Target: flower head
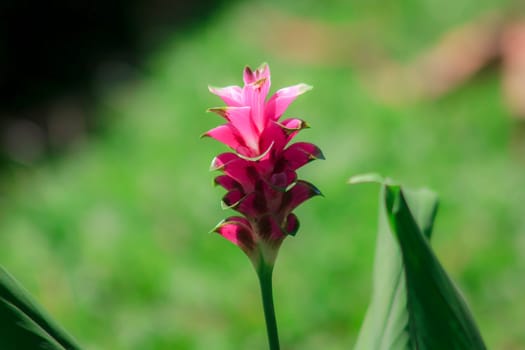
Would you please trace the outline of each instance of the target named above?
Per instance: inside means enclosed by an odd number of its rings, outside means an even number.
[[[286,109],[298,96],[311,89],[307,84],[300,84],[280,89],[267,100],[270,85],[270,71],[268,65],[264,64],[254,72],[247,66],[244,71],[244,87],[232,86],[221,88],[209,87],[210,91],[218,96],[226,103],[225,107],[209,109],[225,119],[226,123],[208,131],[204,135],[215,139],[230,147],[233,152],[222,153],[213,159],[210,170],[218,170],[223,173],[215,178],[215,183],[228,190],[223,199],[223,205],[227,208],[232,208],[244,216],[230,217],[221,222],[214,230],[241,248],[252,260],[256,266],[261,259],[268,263],[273,263],[279,248],[286,235],[295,235],[299,227],[299,222],[293,211],[299,205],[308,199],[321,193],[316,187],[305,181],[297,179],[296,170],[311,161],[317,159],[324,159],[322,152],[317,146],[306,142],[289,143],[298,132],[308,126],[304,121],[294,118],[281,120]]]

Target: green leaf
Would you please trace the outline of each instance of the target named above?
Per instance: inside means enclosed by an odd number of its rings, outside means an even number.
[[[379,225],[374,270],[372,299],[356,344],[355,350],[398,349],[424,349],[435,350],[450,349],[467,350],[486,349],[480,334],[464,300],[433,252],[429,242],[437,209],[437,196],[430,190],[408,191],[398,185],[383,184],[380,199]]]
[[[0,349],[5,350],[37,350],[41,349],[50,350],[80,349],[75,340],[69,335],[40,308],[25,289],[6,271],[0,265]]]

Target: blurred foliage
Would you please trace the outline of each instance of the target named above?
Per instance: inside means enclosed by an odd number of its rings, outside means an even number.
[[[316,199],[296,210],[302,224],[297,236],[285,241],[275,271],[275,300],[283,347],[293,350],[352,348],[370,298],[377,211],[377,190],[371,186],[350,188],[344,183],[355,173],[376,171],[415,186],[428,186],[438,192],[443,203],[433,242],[438,256],[465,294],[489,349],[525,349],[524,315],[525,230],[523,174],[525,170],[524,152],[512,140],[514,123],[502,105],[497,71],[487,70],[461,89],[440,99],[393,108],[380,103],[364,89],[353,68],[294,62],[263,50],[247,22],[258,17],[257,3],[246,3],[223,12],[206,26],[175,39],[151,57],[147,72],[123,87],[99,90],[98,114],[111,121],[104,135],[79,143],[73,152],[35,168],[10,168],[0,183],[0,261],[79,342],[89,349],[259,349],[266,340],[256,276],[243,252],[219,236],[206,233],[227,214],[218,205],[223,191],[211,186],[213,175],[206,170],[212,157],[225,149],[220,143],[197,136],[222,121],[204,110],[221,102],[207,91],[206,86],[240,84],[243,65],[271,64],[273,89],[304,81],[315,89],[298,99],[287,114],[304,118],[312,127],[297,138],[319,144],[328,160],[309,164],[299,175],[322,189],[325,198]],[[324,11],[317,6],[297,8],[299,14],[328,21],[367,18],[377,21],[383,44],[400,57],[409,57],[450,26],[476,16],[490,6],[504,6],[504,2],[467,0],[427,1],[387,2],[331,1]],[[293,1],[272,1],[274,8],[296,12]]]

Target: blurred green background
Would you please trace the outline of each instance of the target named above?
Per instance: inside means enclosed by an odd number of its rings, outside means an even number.
[[[297,137],[319,145],[328,159],[301,168],[299,176],[317,185],[326,198],[315,198],[296,210],[302,225],[297,236],[284,241],[274,275],[276,308],[283,349],[352,349],[369,300],[377,214],[378,187],[374,185],[346,186],[349,176],[372,171],[394,178],[412,187],[426,186],[438,192],[441,199],[433,244],[441,261],[465,294],[490,349],[525,349],[525,216],[523,212],[525,156],[520,124],[503,103],[500,70],[496,62],[444,96],[398,104],[386,103],[367,87],[367,72],[344,58],[364,49],[346,36],[311,38],[301,25],[288,28],[281,23],[299,23],[338,29],[348,25],[353,37],[370,35],[395,61],[408,62],[450,30],[489,11],[507,8],[511,3],[497,0],[353,1],[242,1],[222,9],[207,23],[178,33],[149,56],[145,68],[136,72],[136,79],[117,86],[99,86],[95,111],[106,123],[102,132],[81,140],[66,153],[31,166],[10,166],[3,172],[0,184],[0,263],[16,276],[46,309],[88,349],[263,349],[267,344],[256,276],[242,251],[209,230],[228,214],[219,205],[223,190],[212,186],[213,173],[207,172],[211,159],[226,148],[213,140],[198,137],[222,121],[204,110],[222,104],[206,87],[241,84],[243,66],[270,63],[273,90],[303,81],[315,89],[297,99],[286,114],[303,118],[312,126]],[[337,40],[330,50],[322,45],[312,48],[310,39],[323,44],[329,38]]]

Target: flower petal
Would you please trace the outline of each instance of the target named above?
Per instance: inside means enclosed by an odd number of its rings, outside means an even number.
[[[307,91],[311,90],[313,88],[311,86],[304,84],[298,84],[293,86],[287,87],[279,90],[270,98],[266,104],[266,110],[267,118],[277,121],[283,114],[290,104],[300,95]]]
[[[253,71],[248,67],[245,68],[244,77],[245,86],[243,88],[243,102],[245,106],[250,106],[252,109],[252,119],[259,132],[261,133],[267,123],[267,119],[264,112],[265,102],[267,96],[271,85],[269,65],[263,63],[257,70]]]
[[[234,128],[229,124],[224,124],[210,130],[202,135],[203,137],[206,136],[213,138],[222,143],[230,147],[235,150],[245,146],[244,141],[240,136],[235,128]]]
[[[280,154],[286,145],[287,141],[287,135],[284,128],[279,124],[275,122],[270,122],[266,127],[262,133],[260,137],[259,144],[260,149],[267,149],[273,144],[269,154],[274,157]]]
[[[285,120],[280,123],[276,123],[281,126],[284,131],[286,135],[286,143],[287,143],[300,131],[304,129],[309,128],[309,125],[304,121],[300,119],[295,118],[291,118]]]
[[[250,193],[240,200],[236,206],[232,208],[248,217],[253,218],[259,216],[264,213],[268,211],[266,200],[263,194],[257,191]]]
[[[284,226],[284,231],[289,235],[295,236],[300,226],[299,221],[296,215],[292,213],[290,213],[287,217]]]
[[[268,64],[264,63],[259,68],[254,71],[252,71],[250,67],[246,66],[243,73],[243,78],[245,85],[248,85],[256,82],[262,79],[267,79],[269,82],[270,74],[270,70]]]
[[[256,79],[255,74],[248,65],[244,68],[243,75],[243,80],[245,85],[247,85],[253,83]]]
[[[242,189],[242,186],[235,180],[231,177],[227,175],[219,175],[221,176],[217,176],[214,180],[215,185],[218,185],[229,191],[236,189]]]
[[[259,133],[263,130],[267,123],[267,118],[265,118],[265,114],[264,110],[266,97],[269,91],[270,85],[269,77],[267,78],[263,78],[247,85],[243,87],[243,105],[251,107],[251,120]]]
[[[279,123],[283,127],[290,132],[297,131],[307,128],[309,128],[309,126],[304,120],[296,118],[288,118],[290,119],[286,119]]]
[[[239,204],[243,198],[244,199],[245,195],[243,191],[239,189],[234,189],[225,194],[222,199],[222,203],[223,209],[227,209],[234,208],[239,205]]]
[[[230,86],[221,88],[209,86],[209,91],[214,94],[220,97],[227,105],[232,106],[242,106],[243,102],[242,97],[242,88],[238,86]]]
[[[310,143],[304,142],[298,142],[291,145],[286,149],[284,151],[282,161],[285,162],[285,165],[288,169],[295,170],[301,167],[311,161],[318,159],[325,159],[323,154],[321,150],[315,145]]]
[[[262,194],[257,192],[252,192],[246,195],[245,196],[243,191],[234,189],[225,195],[222,200],[222,205],[223,209],[233,209],[246,216],[250,218],[255,218],[268,211],[265,200]]]
[[[217,114],[222,117],[228,121],[230,121],[229,120],[226,115],[226,108],[228,107],[214,107],[208,109],[207,112],[211,112]]]
[[[227,164],[231,163],[231,162],[239,159],[239,157],[235,154],[230,152],[226,152],[226,153],[219,154],[218,156],[214,157],[211,163],[210,167],[210,171],[221,170],[223,170]]]
[[[229,126],[237,132],[235,134],[243,141],[238,141],[243,144],[234,150],[246,157],[255,157],[259,155],[259,132],[252,118],[253,110],[250,106],[232,107],[227,106],[207,109],[209,111],[217,114],[229,121]]]
[[[260,134],[268,122],[265,118],[264,107],[264,103],[269,88],[268,84],[264,81],[260,81],[259,85],[248,85],[243,88],[243,96],[245,104],[251,107],[251,119]]]
[[[259,236],[267,241],[275,241],[280,242],[286,237],[286,233],[285,233],[272,215],[265,215],[259,219],[257,227],[257,232]]]
[[[263,213],[271,212],[275,213],[279,212],[281,205],[284,192],[282,188],[279,188],[270,184],[267,180],[263,179],[256,183],[255,191],[260,194],[256,199],[256,203],[255,204],[259,210]]]
[[[292,170],[287,169],[281,172],[274,172],[270,178],[270,186],[279,191],[284,192],[291,184],[297,180],[297,176],[296,172]]]
[[[289,190],[285,194],[281,205],[281,209],[283,213],[289,213],[295,209],[298,206],[310,198],[317,195],[322,195],[320,191],[312,184],[308,182],[302,180],[298,180],[294,186]]]
[[[246,193],[253,191],[255,184],[259,177],[257,170],[254,167],[253,163],[238,157],[236,154],[229,152],[218,155],[214,158],[211,165],[210,170],[221,170],[240,184]]]
[[[244,106],[242,107],[226,107],[224,110],[226,118],[230,121],[231,125],[235,128],[244,140],[244,144],[252,150],[257,154],[259,151],[259,137],[258,132],[252,119],[251,118],[251,107]]]
[[[258,155],[253,157],[249,157],[239,153],[236,155],[240,156],[238,157],[251,162],[257,162],[266,157],[272,148],[274,143],[272,142],[268,148],[264,151]]]
[[[248,254],[254,250],[255,246],[255,240],[253,231],[250,224],[245,218],[239,217],[230,217],[224,220],[216,226],[212,231],[218,233],[222,236],[241,248]]]
[[[248,162],[244,161],[244,162],[237,161],[230,164],[224,168],[224,173],[236,180],[242,187],[246,193],[251,192],[253,189],[259,177],[259,175],[254,167]]]

